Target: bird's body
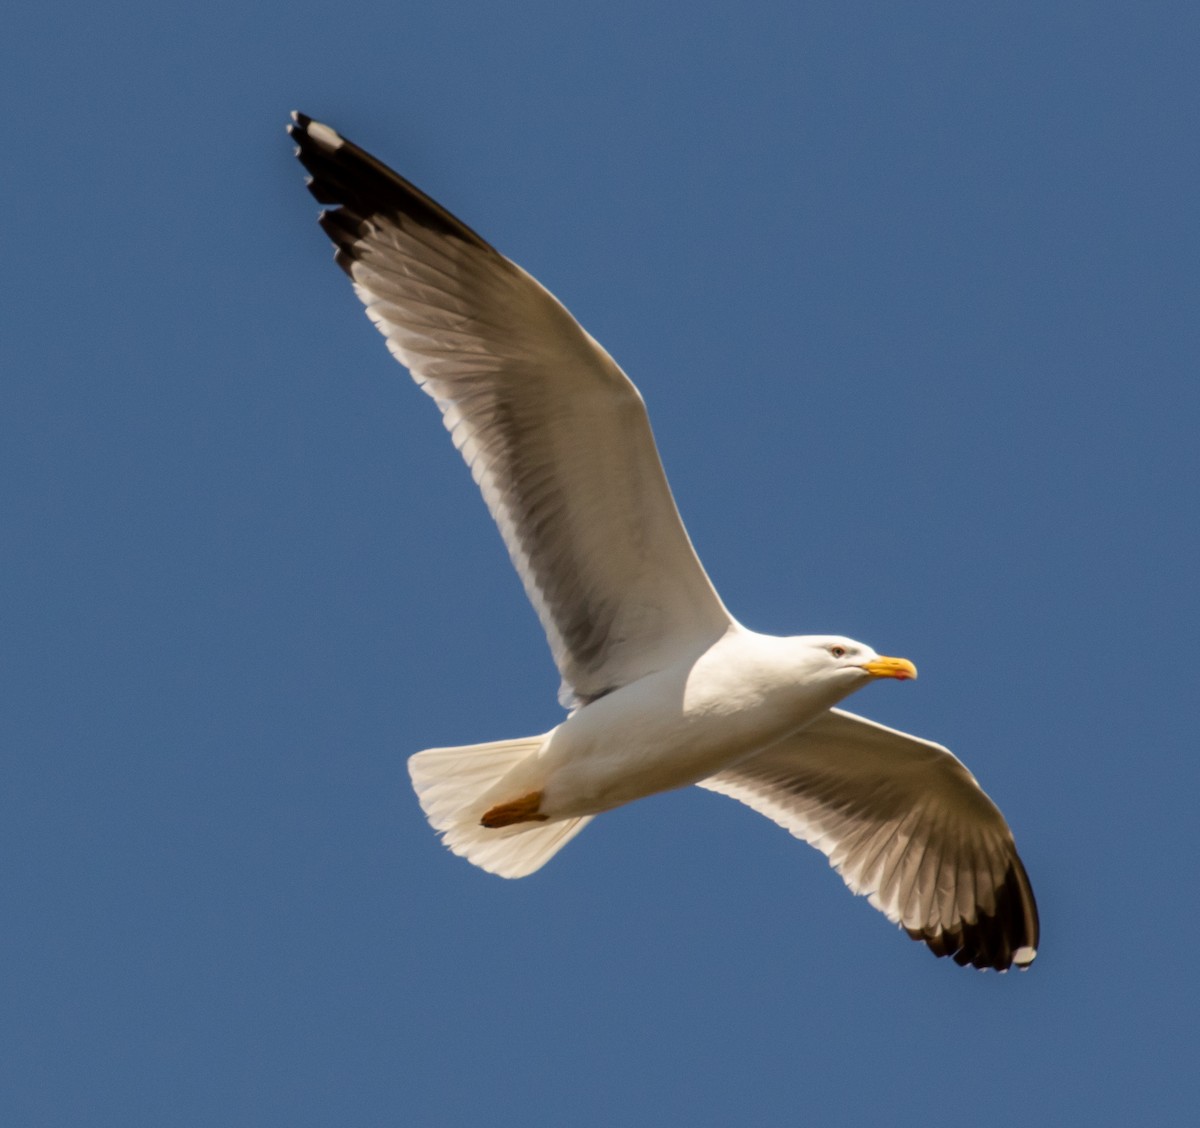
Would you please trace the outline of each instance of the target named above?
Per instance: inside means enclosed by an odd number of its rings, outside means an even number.
[[[540,751],[529,761],[530,772],[505,779],[486,799],[500,801],[504,795],[543,791],[540,811],[551,819],[592,815],[656,793],[691,785],[730,767],[800,729],[871,678],[847,667],[845,676],[813,679],[808,674],[826,669],[824,640],[768,636],[735,626],[695,659],[686,659],[622,687],[572,714],[548,735]],[[840,638],[829,643],[853,644]]]
[[[1034,898],[1007,824],[970,774],[945,748],[836,709],[837,703],[874,679],[916,677],[913,665],[839,636],[772,637],[744,629],[727,611],[697,559],[667,486],[640,394],[612,359],[537,282],[419,190],[328,127],[296,114],[292,131],[315,197],[331,207],[320,218],[357,293],[394,354],[436,402],[489,507],[544,628],[563,680],[559,698],[571,711],[550,733],[478,745],[426,750],[409,759],[411,778],[426,816],[450,849],[493,873],[518,878],[539,868],[599,813],[656,793],[695,784],[750,805],[826,853],[850,887],[941,955],[980,967],[1028,966],[1036,954],[1038,926]]]

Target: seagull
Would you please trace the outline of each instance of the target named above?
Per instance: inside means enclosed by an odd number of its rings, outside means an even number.
[[[1039,929],[1035,898],[1006,820],[964,765],[945,748],[835,707],[874,680],[916,678],[916,666],[841,635],[769,636],[742,627],[727,610],[697,557],[669,490],[640,393],[611,357],[537,281],[419,189],[328,126],[295,112],[289,128],[335,255],[390,351],[438,406],[450,436],[471,470],[540,620],[562,679],[559,701],[569,713],[560,724],[542,735],[419,752],[408,760],[412,785],[429,822],[450,850],[491,873],[514,879],[535,872],[600,813],[654,794],[693,785],[736,799],[823,852],[849,888],[938,955],[981,969],[1027,968],[1036,957]]]

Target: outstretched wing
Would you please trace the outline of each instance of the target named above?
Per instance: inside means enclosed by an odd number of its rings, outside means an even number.
[[[1036,955],[1039,928],[1035,899],[1008,825],[967,769],[945,748],[835,708],[801,732],[698,785],[743,802],[825,853],[853,892],[868,895],[869,902],[938,954],[980,968],[1028,967]]]
[[[563,680],[563,705],[585,703],[716,641],[731,621],[693,550],[671,496],[639,392],[609,356],[540,284],[418,189],[328,127],[296,113],[291,131],[317,201],[336,206],[320,214],[321,225],[337,247],[336,256],[393,354],[440,407],[445,425],[472,471],[541,621]]]

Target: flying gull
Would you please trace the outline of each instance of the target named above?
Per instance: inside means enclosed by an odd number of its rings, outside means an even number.
[[[1028,967],[1036,955],[1039,922],[1032,890],[1005,819],[965,766],[945,748],[834,707],[876,678],[915,679],[914,664],[840,636],[774,637],[747,630],[728,613],[697,557],[670,494],[640,393],[607,353],[538,282],[420,190],[326,125],[296,113],[289,129],[322,210],[319,221],[388,348],[440,408],[444,424],[473,474],[544,628],[563,682],[559,697],[569,715],[551,731],[530,737],[419,752],[408,760],[413,786],[429,821],[451,850],[492,873],[515,879],[539,869],[597,814],[656,793],[694,784],[741,801],[823,852],[848,886],[935,953],[978,968]]]

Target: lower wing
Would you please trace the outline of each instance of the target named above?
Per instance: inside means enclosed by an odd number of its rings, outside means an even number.
[[[853,892],[867,896],[871,904],[936,953],[979,968],[1027,967],[1036,955],[1039,927],[1033,892],[1004,817],[960,761],[942,747],[835,708],[801,732],[698,785],[739,800],[823,852]]]

